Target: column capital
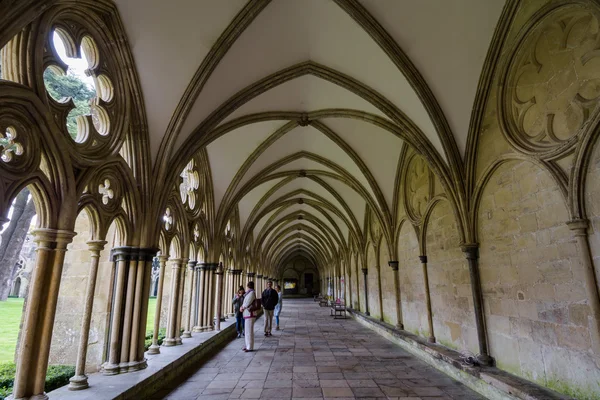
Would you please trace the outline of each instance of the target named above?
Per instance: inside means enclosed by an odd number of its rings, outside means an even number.
[[[399,267],[399,261],[388,261],[388,265],[392,268],[393,271],[398,271]]]
[[[425,255],[421,255],[420,254],[419,259],[423,264],[427,263],[427,256]]]
[[[241,275],[242,271],[241,269],[232,269],[231,272],[232,274],[237,275]]]
[[[479,243],[464,243],[460,245],[461,250],[465,253],[467,259],[478,259],[479,257]]]
[[[130,246],[122,246],[118,247],[114,247],[111,251],[111,255],[110,257],[113,262],[124,261],[128,261],[131,259],[132,251],[133,248]]]
[[[148,262],[153,260],[159,250],[158,248],[139,248],[138,251],[138,260],[140,261],[144,261]]]
[[[567,221],[567,226],[568,226],[570,230],[574,231],[575,236],[586,236],[587,234],[587,230],[589,226],[589,220],[585,219],[575,219],[568,222]]]
[[[255,273],[253,272],[248,272],[247,275],[248,277],[253,278],[255,275]]]
[[[181,268],[183,263],[183,259],[179,258],[172,258],[168,261],[172,263],[171,264],[172,269],[179,269]]]
[[[362,273],[366,276],[368,273],[368,268],[361,268]]]
[[[157,257],[160,263],[161,262],[165,263],[167,262],[169,257],[166,255],[161,255],[157,256]]]
[[[258,274],[257,273],[256,278],[259,279],[263,278],[263,275],[262,274]]]
[[[87,245],[89,250],[97,255],[98,253],[102,251],[107,243],[107,241],[103,240],[91,240],[86,242]]]
[[[188,261],[187,265],[191,271],[192,270],[196,268],[195,267],[197,263],[197,261]]]
[[[58,249],[62,250],[66,249],[67,244],[71,243],[73,238],[77,233],[73,231],[42,228],[37,229],[33,230],[34,240],[38,245],[38,247],[44,247],[50,249]]]

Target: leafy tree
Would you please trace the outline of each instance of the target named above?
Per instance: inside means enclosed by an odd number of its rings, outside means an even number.
[[[77,76],[69,72],[65,75],[60,74],[49,68],[44,73],[44,80],[46,88],[51,96],[56,100],[60,100],[64,98],[72,98],[76,107],[69,115],[67,119],[67,129],[73,139],[77,136],[77,117],[91,114],[90,101],[96,97],[96,93],[93,87],[91,88]]]

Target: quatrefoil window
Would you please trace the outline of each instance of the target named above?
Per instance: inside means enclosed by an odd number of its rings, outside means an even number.
[[[15,128],[11,127],[7,127],[5,131],[4,136],[0,131],[0,158],[3,162],[8,163],[12,161],[15,156],[19,156],[23,154],[24,150],[23,145],[17,141],[17,132]]]
[[[72,101],[75,107],[68,113],[66,120],[66,127],[69,134],[76,142],[82,143],[87,141],[92,131],[91,126],[102,136],[108,135],[110,131],[110,122],[108,114],[102,104],[112,101],[114,91],[112,83],[109,77],[97,71],[100,61],[100,52],[94,40],[88,36],[84,36],[78,49],[75,48],[74,42],[69,34],[61,28],[56,28],[52,34],[51,41],[57,60],[64,65],[53,64],[46,68],[43,76],[46,89],[50,96],[59,103],[65,104]]]
[[[98,191],[102,196],[102,201],[104,205],[108,204],[110,200],[114,198],[114,191],[110,188],[111,184],[109,179],[105,179],[104,183],[99,185]]]
[[[187,201],[191,209],[195,209],[196,199],[196,195],[195,191],[199,188],[200,181],[198,172],[194,168],[194,162],[192,159],[186,166],[180,175],[182,179],[180,186],[180,193],[183,205]]]
[[[165,224],[165,228],[167,231],[170,230],[173,224],[173,216],[171,215],[171,211],[169,207],[167,207],[163,216],[163,220]]]
[[[583,10],[561,13],[557,16],[551,16],[527,39],[518,56],[512,72],[513,77],[512,90],[512,117],[522,139],[538,146],[545,148],[559,145],[578,134],[581,128],[586,122],[600,99],[600,59],[597,48],[600,41],[600,23],[595,15]]]

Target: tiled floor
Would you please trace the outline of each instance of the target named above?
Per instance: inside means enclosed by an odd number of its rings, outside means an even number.
[[[327,308],[321,308],[310,299],[286,299],[283,306],[280,331],[273,331],[273,337],[265,338],[262,333],[263,319],[256,322],[255,353],[242,353],[243,339],[236,339],[206,363],[186,381],[168,393],[157,393],[157,398],[182,400],[261,399],[287,399],[296,398],[313,399],[334,398],[338,400],[346,398],[431,399],[482,399],[479,395],[416,358],[399,347],[360,325],[352,319],[332,319]]]

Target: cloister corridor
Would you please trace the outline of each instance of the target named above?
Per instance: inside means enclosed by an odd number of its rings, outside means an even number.
[[[382,398],[410,400],[429,399],[452,399],[471,400],[484,398],[463,385],[448,377],[352,319],[332,319],[328,307],[321,307],[310,299],[285,299],[281,320],[281,330],[266,338],[262,335],[263,319],[259,319],[255,325],[255,351],[247,354],[242,351],[243,339],[235,339],[205,363],[183,383],[156,394],[151,400],[169,399],[178,400],[273,399]]]

